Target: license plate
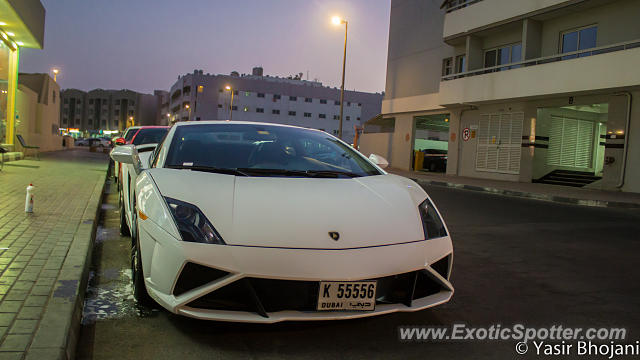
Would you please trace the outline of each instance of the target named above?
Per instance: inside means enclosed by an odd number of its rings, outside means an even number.
[[[370,311],[375,310],[376,280],[371,281],[343,282],[320,282],[317,309],[319,311]]]

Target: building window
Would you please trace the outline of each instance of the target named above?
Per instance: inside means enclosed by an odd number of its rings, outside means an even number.
[[[289,111],[288,114],[290,116],[296,116],[296,111]]]
[[[362,103],[358,103],[358,107],[362,107]]]
[[[312,117],[312,114],[307,112],[305,112],[304,114],[304,118],[305,117],[309,118]]]
[[[222,104],[218,104],[217,106],[220,110],[223,106]]]
[[[347,102],[347,106],[351,106],[351,102]]]
[[[336,135],[338,135],[339,131],[338,133],[338,130],[333,130],[333,134]]]
[[[239,95],[239,91],[237,90],[234,91],[234,96],[238,96]]]
[[[327,100],[325,99],[320,99],[320,104],[327,104]]]
[[[56,94],[55,90],[52,91],[53,103],[57,102],[56,101]]]
[[[113,102],[117,105],[121,104],[120,103],[120,100],[118,99]]]
[[[281,95],[277,94],[274,94],[273,96],[273,100],[277,100],[281,99]]]
[[[257,93],[257,97],[260,98],[264,98],[265,96],[265,94],[263,93]]]
[[[238,108],[235,104],[233,107],[232,105],[232,110],[235,111],[237,111]]]
[[[485,51],[485,56],[484,67],[486,68],[498,66],[507,64],[520,62],[522,58],[522,44],[520,43],[504,46],[499,48],[491,49]],[[520,67],[518,66],[514,66],[512,67],[503,67],[496,70],[497,71],[502,71],[507,70],[513,68]]]
[[[101,125],[102,123],[102,127],[106,127],[106,120],[102,120]]]
[[[245,91],[244,93],[245,97],[249,97],[251,94],[251,92]]]
[[[63,111],[64,114],[67,115],[68,115],[69,111],[68,107],[67,109],[66,107]]]
[[[224,90],[225,89],[219,89],[219,93],[222,93]]]
[[[446,76],[452,74],[453,72],[453,59],[451,58],[445,58],[444,60],[443,58],[442,69],[442,76]]]
[[[462,73],[466,71],[466,54],[461,54],[463,55],[456,56],[456,73]]]
[[[597,33],[597,25],[583,28],[562,33],[561,36],[561,53],[565,53],[588,49],[596,47]],[[580,57],[590,56],[591,52],[563,57],[563,59],[570,59]]]
[[[333,118],[335,120],[339,120],[339,115],[334,115]]]
[[[278,115],[280,114],[280,110],[276,109],[273,109],[272,112],[272,114]]]
[[[64,99],[64,104],[68,104],[69,103],[69,99]],[[91,102],[93,101],[91,100],[90,100]]]
[[[295,96],[289,96],[289,101],[297,101],[297,97]]]
[[[350,121],[350,116],[346,116],[346,120],[349,121]]]
[[[249,107],[248,106],[244,106],[246,107],[243,107],[243,112],[248,112],[249,111]]]
[[[63,118],[62,121],[63,124],[66,124],[67,122],[67,118]]]
[[[114,111],[114,115],[117,115],[115,116],[119,115],[119,110],[117,109],[115,110]]]
[[[256,108],[256,112],[259,113],[264,113],[264,108]]]
[[[322,113],[318,115],[319,118],[324,119],[326,118],[326,114],[322,114]]]
[[[310,103],[312,103],[312,98],[305,98],[305,102]]]
[[[198,85],[197,90],[198,93],[203,93],[204,88],[203,85]]]
[[[340,105],[340,101],[334,101],[334,105]]]
[[[128,113],[129,116],[133,116],[134,115],[134,111],[132,110],[131,109]]]

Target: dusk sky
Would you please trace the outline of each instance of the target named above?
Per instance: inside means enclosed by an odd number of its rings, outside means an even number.
[[[152,0],[41,0],[46,9],[45,50],[25,49],[21,54],[20,72],[48,72],[54,65],[61,69],[58,81],[62,88],[95,89],[129,89],[149,93],[156,89],[167,90],[180,75],[200,69],[213,74],[227,74],[234,70],[249,74],[253,66],[264,66],[265,74],[283,76],[303,73],[330,86],[340,86],[344,28],[331,25],[331,15],[343,15],[349,22],[349,41],[347,63],[346,88],[372,92],[384,91],[389,23],[390,0],[192,0],[176,1]]]

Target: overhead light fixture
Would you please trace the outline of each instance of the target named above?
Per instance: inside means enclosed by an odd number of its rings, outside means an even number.
[[[21,46],[25,45],[24,44],[24,43],[20,41],[19,41],[15,43],[18,45]]]
[[[7,24],[7,23],[0,21],[0,26],[6,26]]]
[[[12,32],[6,32],[6,34],[12,37],[16,35]]]

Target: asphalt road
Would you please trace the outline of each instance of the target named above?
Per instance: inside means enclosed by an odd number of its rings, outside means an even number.
[[[400,313],[359,320],[261,325],[222,323],[195,320],[173,315],[164,310],[137,309],[131,296],[128,239],[118,236],[117,194],[107,194],[94,253],[93,277],[88,290],[83,329],[78,350],[78,359],[143,359],[294,358],[327,359],[345,358],[366,359],[376,358],[421,359],[459,358],[490,359],[537,358],[531,345],[527,356],[517,356],[515,350],[516,341],[474,341],[405,343],[398,340],[398,327],[402,325],[443,326],[459,323],[475,326],[523,324],[528,327],[547,327],[560,324],[566,327],[627,327],[630,343],[640,340],[640,288],[638,264],[640,249],[640,212],[571,206],[460,190],[433,187],[427,189],[445,217],[453,238],[455,251],[452,279],[456,292],[448,304],[416,313]]]

